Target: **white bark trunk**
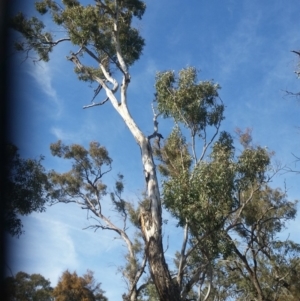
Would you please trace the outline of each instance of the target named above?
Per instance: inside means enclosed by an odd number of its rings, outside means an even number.
[[[123,76],[121,91],[121,102],[118,101],[115,95],[118,88],[118,84],[116,80],[109,75],[100,63],[100,67],[109,82],[113,84],[113,88],[109,88],[103,80],[96,76],[92,78],[101,85],[114,108],[120,115],[129,129],[135,139],[141,150],[141,154],[147,188],[147,192],[150,203],[150,208],[143,211],[140,215],[141,226],[146,246],[148,261],[151,275],[161,301],[180,301],[180,295],[178,286],[171,278],[164,256],[162,241],[162,227],[161,204],[158,181],[156,174],[156,170],[152,155],[152,149],[148,138],[143,134],[134,121],[127,108],[126,93],[130,77],[127,71]],[[86,70],[79,60],[76,55],[72,55],[70,59],[76,66],[82,70]]]

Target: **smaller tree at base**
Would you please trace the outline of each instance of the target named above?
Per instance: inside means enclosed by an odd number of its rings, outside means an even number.
[[[34,274],[30,275],[24,272],[20,271],[16,275],[15,277],[8,277],[4,279],[4,301],[25,301],[29,300],[34,301],[50,301],[54,300],[52,294],[53,289],[50,284],[50,281],[46,279],[40,274]]]
[[[68,300],[77,301],[105,301],[109,300],[104,296],[104,291],[100,287],[102,283],[97,283],[95,279],[92,271],[88,270],[82,277],[78,276],[76,272],[70,273],[68,270],[62,273],[64,274],[61,276],[57,285],[53,291],[53,296],[56,301],[70,301]]]

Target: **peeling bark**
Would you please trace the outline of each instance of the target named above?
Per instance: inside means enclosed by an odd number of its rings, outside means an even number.
[[[152,150],[149,141],[140,130],[132,118],[126,106],[126,102],[122,102],[121,106],[114,107],[119,113],[140,147],[143,167],[146,177],[147,195],[150,201],[150,206],[149,210],[141,212],[140,217],[142,231],[146,246],[148,260],[151,276],[155,285],[161,301],[177,301],[181,300],[178,285],[172,279],[165,261],[162,242],[162,215],[159,187],[156,174],[156,170],[152,155]]]
[[[150,211],[143,210],[140,214],[140,219],[141,227],[144,239],[147,245],[146,250],[147,255],[150,269],[150,273],[153,280],[159,296],[160,300],[170,301],[172,300],[177,301],[181,301],[180,295],[179,288],[176,282],[177,281],[173,281],[169,272],[168,267],[165,261],[163,249],[161,231],[158,234],[158,227],[156,227],[156,222],[153,218]]]

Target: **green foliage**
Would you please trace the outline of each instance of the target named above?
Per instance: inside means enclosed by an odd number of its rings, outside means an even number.
[[[183,258],[185,267],[182,285],[187,288],[187,292],[192,293],[190,285],[193,281],[194,273],[198,273],[199,285],[204,285],[200,293],[204,296],[208,288],[208,283],[211,272],[209,268],[213,266],[214,281],[210,300],[221,296],[222,301],[235,296],[239,300],[273,300],[276,295],[283,294],[284,286],[268,269],[278,265],[283,269],[279,277],[283,277],[285,269],[283,263],[287,258],[286,250],[284,255],[271,246],[275,241],[280,244],[280,240],[273,240],[283,229],[286,221],[293,219],[296,213],[296,202],[287,201],[286,194],[277,189],[272,189],[268,184],[270,178],[272,153],[261,147],[252,145],[251,130],[237,131],[243,150],[237,155],[232,136],[225,132],[221,132],[216,140],[223,117],[224,106],[217,102],[219,87],[211,82],[197,83],[195,68],[188,68],[181,71],[177,79],[174,72],[158,73],[156,80],[158,111],[166,117],[174,118],[176,126],[162,146],[154,146],[154,153],[159,162],[158,169],[164,178],[162,185],[163,203],[165,207],[178,221],[180,226],[188,225],[190,252],[188,258],[182,257],[181,253],[177,254],[176,266],[179,267]],[[283,242],[281,246],[299,257],[298,246],[288,247],[289,243]],[[179,127],[183,126],[190,130],[190,144],[186,132]],[[202,144],[202,150],[196,147]],[[211,132],[211,139],[207,136]],[[215,127],[215,132],[210,130]]]
[[[30,275],[26,273],[22,272],[18,272],[15,277],[8,277],[4,279],[4,284],[3,288],[5,289],[5,301],[25,301],[29,300],[36,301],[50,301],[54,300],[52,293],[53,289],[50,285],[50,281],[46,280],[42,275],[38,274],[34,274]]]
[[[247,179],[248,182],[252,182],[256,180],[263,182],[266,178],[266,172],[270,164],[270,154],[264,148],[258,147],[255,149],[245,149],[239,157],[238,164],[238,170],[240,174],[240,177],[244,179],[243,185]]]
[[[191,231],[196,240],[199,238],[206,237],[206,243],[216,256],[220,251],[225,256],[230,249],[231,242],[227,241],[226,236],[222,230],[232,213],[236,211],[242,204],[241,194],[246,195],[250,187],[261,185],[267,180],[266,174],[270,167],[270,154],[264,149],[260,147],[254,148],[247,148],[238,156],[235,155],[235,150],[232,137],[227,132],[221,132],[218,140],[213,144],[211,152],[207,160],[198,161],[192,168],[192,154],[190,154],[190,148],[180,130],[177,126],[166,140],[162,148],[156,150],[156,155],[160,161],[159,170],[166,178],[163,184],[163,199],[165,207],[178,219],[180,225],[182,226],[188,223]],[[253,199],[253,207],[257,209],[257,205]]]
[[[123,175],[118,174],[115,183],[114,190],[110,194],[113,209],[117,214],[119,219],[116,224],[106,214],[105,210],[102,210],[102,203],[107,192],[107,187],[102,181],[105,174],[111,171],[111,166],[112,160],[109,156],[107,150],[98,143],[92,141],[88,150],[79,144],[65,145],[60,141],[50,145],[52,154],[57,157],[69,160],[73,163],[71,170],[65,173],[58,173],[52,170],[49,174],[49,179],[51,187],[48,191],[53,203],[60,202],[66,203],[73,202],[79,204],[81,208],[87,210],[93,214],[93,219],[97,221],[94,225],[89,226],[89,228],[109,230],[113,231],[118,234],[124,239],[128,247],[128,251],[125,256],[125,265],[119,268],[129,285],[134,281],[138,272],[143,268],[141,259],[144,254],[144,246],[142,242],[141,234],[134,235],[134,239],[130,240],[126,232],[128,228],[128,220],[139,228],[138,212],[133,205],[123,199],[124,181]],[[63,276],[67,280],[61,279],[61,286],[65,286],[64,290],[67,291],[68,285],[63,282],[80,283],[83,281],[66,272]],[[73,297],[66,292],[62,298],[57,300],[66,300]],[[62,288],[56,287],[54,293]]]
[[[177,122],[182,123],[192,131],[192,135],[200,135],[203,130],[208,126],[218,126],[223,118],[223,114],[224,108],[223,104],[218,104],[218,91],[221,87],[217,84],[215,84],[211,81],[206,81],[197,83],[197,72],[195,68],[190,67],[180,71],[178,78],[173,71],[160,72],[156,76],[156,99],[159,111],[166,117],[172,117]]]
[[[290,300],[298,300],[294,297],[300,292],[293,291],[294,287],[294,280],[291,280],[293,275],[291,271],[299,268],[300,249],[300,245],[290,241],[280,241],[277,236],[285,226],[285,222],[295,217],[297,202],[287,201],[286,194],[277,189],[273,189],[267,185],[263,184],[260,187],[256,182],[256,186],[250,188],[246,191],[241,192],[239,200],[240,203],[239,210],[233,212],[228,221],[228,228],[232,230],[227,234],[227,239],[231,240],[233,244],[232,252],[228,256],[225,261],[220,260],[215,272],[216,280],[216,284],[221,287],[220,291],[224,290],[222,294],[227,293],[227,297],[234,296],[239,300],[252,300],[256,298],[260,300],[280,300],[281,297],[286,296]],[[261,293],[258,288],[260,286]],[[287,288],[291,286],[291,290]]]
[[[91,142],[88,150],[83,147],[83,146],[76,144],[69,146],[64,145],[60,140],[56,143],[52,143],[50,147],[52,155],[72,161],[72,168],[69,172],[63,173],[58,173],[52,170],[49,174],[49,178],[52,185],[48,192],[53,201],[67,202],[74,201],[78,198],[85,200],[89,199],[95,206],[100,206],[99,200],[106,194],[106,186],[102,181],[102,176],[111,170],[112,159],[110,158],[106,149],[96,142]]]
[[[129,203],[127,203],[127,211],[131,222],[136,228],[140,228],[140,219],[139,221],[140,208],[135,208],[133,204]],[[149,209],[149,206],[148,207]]]
[[[156,290],[155,285],[152,283],[150,283],[142,290],[141,295],[142,295],[141,298],[138,299],[138,301],[159,301],[159,297]]]
[[[299,259],[299,249],[298,245],[273,239],[283,230],[286,221],[293,219],[296,213],[296,202],[287,201],[286,194],[277,189],[272,189],[268,184],[270,178],[272,153],[261,147],[252,145],[251,129],[244,132],[237,130],[243,150],[237,155],[231,134],[221,132],[217,141],[213,142],[218,133],[223,116],[223,106],[216,103],[218,87],[206,82],[205,87],[210,89],[205,90],[201,84],[196,84],[195,69],[190,68],[180,72],[178,80],[172,72],[158,73],[156,81],[158,109],[164,116],[173,118],[177,125],[162,146],[154,147],[156,157],[159,161],[158,169],[164,178],[162,188],[164,205],[178,221],[180,226],[188,225],[190,237],[188,242],[192,250],[185,262],[185,272],[182,282],[184,287],[189,287],[197,270],[199,279],[206,279],[210,273],[209,267],[213,265],[214,280],[210,301],[217,297],[225,301],[235,296],[239,300],[272,300],[283,293],[294,298],[292,292],[287,292],[282,279],[287,271],[284,266],[290,266],[287,253],[291,252]],[[191,143],[187,143],[188,136],[183,134],[179,124],[182,124],[190,130]],[[201,156],[197,160],[198,154],[196,135],[198,136],[203,148]],[[269,270],[279,265],[282,270],[277,278]],[[209,141],[207,134],[212,125],[216,130]],[[286,251],[276,252],[275,240]],[[204,297],[208,287],[207,281],[201,293]],[[175,262],[178,268],[182,254],[178,253],[178,258]],[[210,155],[205,156],[211,144]],[[261,285],[262,293],[258,290]]]
[[[72,273],[71,274],[68,270],[62,273],[64,274],[61,276],[57,285],[53,291],[53,295],[56,301],[70,301],[68,300],[77,301],[105,301],[109,300],[104,296],[104,291],[100,287],[102,283],[96,283],[94,276],[92,271],[88,270],[86,274],[81,277],[78,276],[76,272]]]
[[[50,301],[54,300],[61,301],[67,301],[71,300],[76,301],[107,301],[108,299],[104,296],[104,292],[101,288],[101,283],[97,283],[94,277],[93,272],[89,270],[81,277],[78,276],[76,272],[71,273],[67,270],[61,276],[57,285],[54,289],[50,286],[50,281],[45,279],[41,274],[34,274],[30,275],[24,272],[18,272],[15,277],[7,277],[4,279],[5,297],[4,301],[25,301],[29,300],[36,301]]]
[[[48,61],[50,53],[55,45],[63,41],[69,41],[73,44],[83,48],[81,54],[85,52],[84,47],[88,46],[94,51],[94,55],[100,63],[104,58],[117,67],[119,66],[116,49],[118,43],[124,59],[128,66],[132,65],[139,58],[145,43],[139,34],[138,30],[131,26],[133,17],[141,18],[145,10],[145,4],[141,1],[137,0],[125,1],[96,1],[95,5],[81,5],[79,1],[72,0],[62,1],[63,5],[59,4],[55,1],[51,0],[44,0],[35,3],[36,10],[42,15],[50,13],[55,24],[67,31],[67,35],[55,41],[49,32],[43,32],[44,24],[40,20],[35,17],[27,20],[21,12],[12,19],[12,28],[20,33],[23,37],[23,41],[16,44],[16,49],[20,51],[27,51],[34,50],[38,55],[40,60]],[[92,73],[97,74],[97,68],[89,67]],[[80,75],[80,79],[87,80],[86,76]],[[118,27],[118,32],[115,32],[115,23]]]
[[[104,77],[103,76],[103,73],[101,69],[90,67],[85,67],[84,70],[77,67],[76,68],[75,66],[74,71],[78,76],[78,79],[82,81],[89,82],[93,82],[93,77],[96,76],[100,78]]]
[[[163,163],[158,165],[158,169],[163,176],[170,176],[175,177],[176,175],[183,174],[189,171],[192,161],[190,155],[188,151],[188,146],[186,142],[185,138],[182,134],[180,129],[177,125],[173,130],[170,135],[166,140],[163,148],[156,148],[154,153],[158,159]]]
[[[242,261],[238,258],[234,256],[229,257],[226,262],[219,262],[218,266],[215,271],[215,286],[219,288],[212,296],[220,294],[224,295],[223,300],[231,300],[230,297],[233,297],[237,300],[253,300],[258,299],[258,295],[251,279],[254,275],[258,277],[259,284],[263,293],[261,300],[281,300],[294,301],[298,300],[300,291],[299,288],[299,273],[300,269],[299,252],[299,247],[289,241],[280,242],[280,247],[275,244],[271,244],[272,249],[271,253],[258,252],[255,257],[247,256],[249,264],[254,260],[256,264],[256,272],[253,268],[253,275],[250,275]]]
[[[294,219],[296,214],[296,206],[297,202],[291,202],[287,200],[285,192],[284,194],[278,189],[273,189],[268,186],[264,186],[262,190],[257,190],[254,194],[251,200],[247,205],[242,215],[244,219],[244,225],[250,227],[255,224],[259,231],[265,230],[263,232],[265,236],[268,236],[269,241],[277,233],[281,232],[284,227],[284,222],[290,220]]]
[[[162,199],[164,207],[176,218],[179,226],[186,227],[186,240],[182,247],[181,253],[177,253],[175,263],[179,270],[174,287],[162,287],[160,294],[176,292],[179,285],[183,299],[197,299],[193,286],[199,285],[201,296],[207,293],[211,281],[213,289],[209,299],[264,300],[295,300],[299,295],[299,245],[289,241],[280,241],[276,237],[283,229],[286,221],[293,219],[296,213],[296,202],[288,201],[286,194],[269,186],[272,154],[259,146],[252,146],[251,130],[236,130],[244,150],[237,154],[231,135],[225,132],[218,133],[224,116],[224,106],[219,96],[220,86],[212,81],[198,81],[196,69],[191,67],[181,70],[177,76],[173,71],[159,72],[156,77],[156,97],[158,113],[174,121],[175,127],[162,146],[153,147],[154,155],[159,162],[158,169],[163,177],[162,188]],[[78,0],[62,0],[62,5],[52,0],[43,0],[36,3],[36,9],[41,16],[49,13],[55,26],[63,29],[65,36],[55,40],[49,31],[44,31],[44,23],[35,17],[27,19],[21,12],[12,19],[11,27],[22,35],[23,40],[15,44],[17,51],[35,51],[41,60],[48,61],[50,52],[61,42],[70,42],[71,59],[75,66],[75,72],[80,80],[98,82],[99,88],[114,93],[116,86],[110,76],[116,67],[124,76],[122,86],[124,98],[130,77],[127,70],[140,57],[145,43],[138,30],[132,26],[134,17],[141,19],[145,10],[145,3],[139,0],[96,0],[94,5],[82,5]],[[118,175],[114,189],[110,194],[113,207],[123,221],[123,228],[118,227],[102,213],[101,202],[108,189],[101,179],[110,170],[112,161],[106,149],[93,141],[87,149],[77,143],[67,147],[59,141],[51,145],[52,155],[72,161],[72,168],[66,173],[50,172],[48,176],[50,184],[46,181],[39,161],[27,162],[38,176],[38,186],[34,186],[35,194],[28,194],[31,199],[40,201],[36,207],[21,209],[9,202],[13,218],[17,208],[22,215],[43,207],[43,198],[39,192],[47,184],[47,195],[54,202],[76,202],[84,209],[92,211],[100,220],[99,225],[93,227],[114,231],[123,238],[128,248],[125,266],[122,270],[131,291],[127,298],[132,293],[143,292],[147,300],[157,300],[158,296],[152,282],[148,280],[138,288],[137,281],[144,270],[140,261],[143,251],[154,256],[148,262],[152,270],[163,271],[166,279],[170,276],[168,271],[156,268],[154,258],[163,258],[160,238],[144,246],[138,234],[132,242],[127,235],[127,219],[140,230],[141,212],[146,214],[148,231],[156,222],[160,232],[161,208],[154,208],[147,197],[136,207],[123,199],[124,184],[122,175]],[[71,300],[105,300],[99,284],[95,284],[91,271],[82,277],[65,271],[54,291],[54,296],[58,301]],[[24,177],[12,179],[11,183],[33,184]],[[86,57],[94,59],[94,65],[86,65],[82,62]],[[151,272],[157,288],[161,276]],[[21,162],[17,166],[23,172],[28,167]],[[19,224],[12,219],[12,228],[16,229]],[[12,194],[6,200],[18,198]],[[150,146],[148,159],[152,160]],[[152,251],[146,250],[151,244]],[[157,191],[157,204],[160,198]],[[126,107],[126,98],[122,103]],[[165,269],[163,259],[161,267]]]
[[[26,42],[22,41],[18,42],[15,42],[15,49],[18,51],[25,51],[28,55],[28,52],[32,49],[38,53],[39,59],[45,61],[49,61],[49,54],[53,49],[52,45],[53,39],[51,33],[44,31],[43,30],[45,26],[44,23],[35,17],[29,18],[31,19],[26,19],[25,15],[20,12],[11,20],[11,27],[22,34]]]
[[[222,133],[219,140],[214,145],[212,152],[210,156],[211,160],[206,162],[202,161],[192,169],[190,168],[191,162],[191,156],[188,151],[188,145],[183,143],[181,145],[176,142],[177,146],[170,144],[170,141],[184,141],[179,139],[177,134],[172,133],[161,150],[164,155],[162,167],[160,167],[164,175],[168,175],[168,179],[163,182],[163,196],[164,204],[179,221],[179,225],[189,224],[192,232],[195,237],[200,237],[208,233],[215,238],[215,242],[220,241],[217,232],[224,223],[228,215],[236,205],[236,201],[233,196],[235,188],[234,184],[236,167],[232,160],[233,156],[232,138],[226,133]],[[174,133],[179,133],[177,129]]]
[[[21,158],[18,152],[18,149],[15,145],[7,143],[6,146],[6,163],[5,168],[6,174],[4,186],[5,187],[4,212],[4,223],[5,229],[11,236],[18,236],[22,234],[22,224],[20,216],[29,214],[33,212],[41,212],[45,210],[45,204],[47,200],[45,193],[49,186],[49,184],[45,170],[42,164],[43,157],[41,156],[38,160],[32,159],[25,159]]]
[[[207,237],[206,244],[211,253],[218,254],[218,246],[226,249],[225,245],[221,246],[221,233],[216,235],[216,231],[220,230],[228,215],[235,205],[235,201],[233,197],[235,174],[235,166],[232,162],[234,148],[231,136],[226,133],[221,133],[219,140],[214,145],[209,161],[203,161],[202,159],[208,146],[207,135],[210,127],[214,128],[217,135],[221,122],[224,118],[223,114],[224,108],[223,104],[219,102],[218,94],[219,86],[211,81],[197,82],[197,73],[195,68],[187,68],[180,71],[178,77],[171,71],[158,73],[156,79],[156,100],[158,104],[158,110],[166,117],[173,118],[177,125],[167,139],[162,147],[155,148],[155,155],[160,162],[158,168],[162,175],[166,177],[163,183],[163,199],[165,207],[177,218],[181,227],[187,223],[196,240],[203,236]],[[203,139],[204,151],[200,160],[197,160],[196,136]],[[192,140],[191,144],[187,144],[187,139],[180,128],[180,124],[189,129]]]
[[[123,199],[122,199],[121,195],[124,189],[123,178],[124,178],[123,175],[119,174],[118,175],[118,179],[115,183],[115,191],[110,194],[112,202],[114,206],[116,211],[120,213],[121,215],[122,216],[127,218],[127,202]]]

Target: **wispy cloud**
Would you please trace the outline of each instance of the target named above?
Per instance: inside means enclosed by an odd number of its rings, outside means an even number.
[[[57,127],[51,127],[50,132],[54,135],[57,140],[68,141],[66,142],[74,140],[75,136],[75,133],[71,133],[66,131],[61,128]]]
[[[253,52],[253,48],[257,48],[260,43],[260,39],[257,33],[257,29],[261,19],[261,15],[258,10],[254,16],[253,10],[248,10],[252,13],[247,13],[247,10],[245,8],[245,13],[230,36],[222,44],[218,44],[218,47],[213,50],[216,54],[215,57],[219,59],[220,72],[222,76],[226,78],[228,76],[238,68],[243,63],[248,62],[250,57]]]
[[[90,141],[95,139],[95,135],[96,137],[98,135],[97,131],[100,131],[92,125],[91,125],[89,121],[85,121],[82,125],[79,130],[75,129],[71,130],[62,129],[64,128],[58,126],[54,126],[50,128],[50,133],[55,136],[56,140],[61,140],[65,143],[76,143],[83,144]]]
[[[79,265],[78,258],[73,240],[69,232],[69,230],[62,222],[45,218],[45,216],[39,217],[33,215],[23,220],[25,232],[19,239],[12,239],[9,241],[9,245],[13,254],[13,261],[8,263],[14,274],[21,270],[28,273],[39,273],[51,279],[51,282],[56,282],[59,275],[68,268],[76,269]],[[33,229],[38,229],[38,231],[33,231]],[[43,261],[43,265],[39,264]]]
[[[34,65],[30,65],[28,72],[35,80],[44,94],[46,94],[51,101],[52,103],[55,107],[55,112],[54,116],[55,118],[59,118],[61,116],[63,108],[62,103],[62,101],[57,94],[57,93],[52,84],[52,72],[49,64],[43,62],[39,62],[41,63]]]
[[[62,210],[62,206],[57,205],[49,208],[45,213],[34,213],[30,216],[23,219],[25,233],[18,239],[9,237],[8,242],[9,247],[8,251],[12,256],[7,263],[14,274],[21,270],[30,274],[39,273],[49,279],[54,286],[58,279],[67,268],[71,271],[76,271],[80,274],[85,273],[86,269],[93,269],[95,260],[100,260],[102,257],[109,258],[111,251],[124,250],[121,246],[121,240],[115,240],[113,235],[109,232],[97,232],[81,229],[91,224],[88,220],[85,220],[86,215],[78,208],[68,205],[68,216]],[[107,261],[116,263],[115,258]],[[10,274],[9,270],[6,270],[8,276]],[[54,213],[57,218],[52,218]],[[117,260],[118,264],[122,263]]]
[[[42,268],[51,278],[53,283],[61,273],[68,268],[77,269],[79,265],[78,257],[75,248],[74,242],[69,232],[69,229],[62,223],[58,221],[45,221],[44,219],[39,221],[42,223],[46,222],[48,229],[48,235],[45,236],[45,241],[37,247],[36,252],[43,254],[43,258],[49,258],[45,264]],[[50,274],[47,272],[50,271]]]
[[[50,133],[55,136],[56,139],[64,141],[66,143],[78,143],[83,144],[92,140],[94,140],[97,135],[99,135],[99,127],[98,127],[91,121],[94,119],[84,118],[80,124],[76,125],[72,128],[67,128],[64,124],[56,126],[52,126],[50,129]],[[104,127],[108,126],[104,124],[103,127]]]

